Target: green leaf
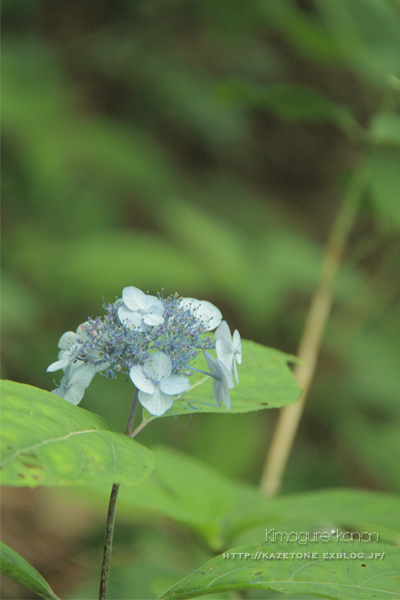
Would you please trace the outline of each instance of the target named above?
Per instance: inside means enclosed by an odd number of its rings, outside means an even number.
[[[319,20],[312,17],[310,11],[305,11],[301,6],[294,3],[289,0],[271,0],[262,3],[262,9],[265,13],[265,18],[266,24],[276,30],[289,42],[290,46],[294,46],[297,51],[309,60],[311,59],[321,63],[327,62],[330,65],[337,62],[340,56],[334,40],[327,29]]]
[[[353,531],[373,531],[378,533],[379,540],[398,545],[400,541],[400,499],[398,495],[349,489],[335,489],[321,490],[266,499],[258,493],[258,502],[255,494],[258,490],[236,485],[236,509],[231,514],[229,524],[225,526],[231,537],[252,527],[251,531],[240,534],[236,540],[237,544],[256,542],[264,537],[265,528],[270,522],[275,526],[279,525],[279,530],[290,531],[296,530],[307,531],[316,531],[322,529],[346,529],[350,527]]]
[[[2,381],[2,425],[1,456],[2,484],[20,486],[88,484],[95,481],[120,482],[137,485],[147,478],[154,466],[153,454],[148,449],[124,435],[110,431],[111,426],[103,418],[71,404],[51,393],[31,386],[9,381]]]
[[[400,229],[400,204],[399,200],[400,178],[400,148],[380,146],[372,149],[366,160],[366,170],[369,181],[372,199],[379,215],[391,227]]]
[[[268,499],[261,495],[257,487],[232,481],[208,465],[194,458],[167,447],[160,446],[153,449],[156,457],[157,470],[138,488],[120,488],[119,499],[122,506],[128,510],[138,509],[155,511],[189,527],[202,536],[212,548],[219,550],[228,544],[256,542],[264,537],[265,527],[271,524],[291,530],[298,528],[302,531],[318,530],[322,522],[329,528],[351,527],[358,531],[376,531],[384,542],[400,543],[400,500],[396,495],[344,489],[323,490]],[[243,539],[237,540],[237,535],[252,535]],[[242,533],[251,530],[250,534]]]
[[[382,112],[374,115],[371,121],[369,129],[369,135],[372,142],[376,144],[384,144],[393,145],[399,147],[400,145],[400,115],[390,112]]]
[[[240,385],[236,385],[230,393],[232,402],[230,413],[240,413],[259,410],[267,408],[279,408],[295,402],[301,393],[298,383],[286,363],[298,360],[284,353],[264,346],[251,341],[243,340],[242,345],[243,355],[242,364],[238,366]],[[229,413],[224,405],[218,407],[213,399],[212,384],[212,379],[202,374],[194,372],[193,383],[191,387],[181,400],[176,401],[169,412],[175,415],[199,412],[216,413]],[[209,371],[205,362],[202,358],[192,366],[205,371]]]
[[[0,542],[0,569],[2,573],[33,591],[37,594],[48,600],[59,600],[59,596],[56,596],[48,584],[38,572],[23,558],[16,552],[2,542]]]
[[[243,553],[242,557],[225,558],[221,555],[209,561],[166,592],[161,596],[161,600],[194,598],[203,595],[228,591],[249,589],[274,590],[278,592],[292,594],[313,594],[320,597],[349,600],[360,600],[360,598],[372,598],[380,600],[400,598],[400,548],[374,542],[347,542],[332,540],[328,542],[309,542],[306,546],[293,542],[280,542],[258,545],[244,546],[230,550],[229,553]],[[348,558],[329,558],[330,553],[346,555]],[[304,553],[315,553],[318,558],[304,558]],[[364,554],[364,558],[349,558],[353,553]],[[263,558],[264,554],[268,555],[269,559]],[[325,552],[328,558],[322,558]],[[297,553],[303,557],[297,558]],[[375,559],[375,553],[380,555]],[[296,553],[293,557],[289,553]]]
[[[274,113],[281,118],[296,121],[329,122],[345,127],[354,125],[356,121],[349,111],[326,98],[318,91],[312,88],[293,84],[276,84],[263,87],[241,80],[232,80],[223,84],[219,90],[219,95],[222,99],[231,103],[253,106],[261,106]]]
[[[235,501],[233,484],[229,480],[213,469],[189,456],[167,447],[158,447],[154,449],[156,458],[157,468],[144,484],[133,491],[121,488],[119,498],[121,504],[125,503],[146,510],[155,510],[193,529],[203,537],[214,548],[218,549],[222,547],[222,536],[225,520],[225,516],[231,509]]]
[[[386,89],[389,74],[399,75],[400,27],[400,17],[398,9],[394,2],[378,0],[315,0],[316,6],[328,29],[335,40],[345,62],[352,67],[356,74]]]

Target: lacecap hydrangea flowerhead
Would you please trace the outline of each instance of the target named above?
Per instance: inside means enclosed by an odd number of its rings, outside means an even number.
[[[235,331],[232,338],[228,324],[222,320],[222,313],[212,303],[191,298],[181,298],[177,293],[164,299],[161,295],[151,296],[130,285],[123,290],[122,297],[106,307],[106,316],[90,318],[78,327],[77,332],[67,332],[61,336],[58,345],[60,349],[58,360],[50,365],[47,370],[51,372],[62,369],[64,373],[60,383],[53,393],[76,405],[82,400],[85,391],[97,372],[112,378],[121,373],[126,373],[138,391],[138,398],[143,407],[154,416],[161,416],[171,408],[175,400],[191,388],[190,378],[197,369],[191,365],[202,351],[209,371],[199,371],[213,379],[213,397],[219,407],[223,401],[227,409],[231,408],[230,390],[234,387],[233,374],[239,383],[236,363],[241,363],[241,343],[239,331]],[[215,329],[214,341],[208,333]],[[217,358],[213,357],[209,350],[216,350]]]

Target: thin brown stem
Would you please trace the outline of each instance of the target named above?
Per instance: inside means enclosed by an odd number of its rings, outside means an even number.
[[[291,450],[314,374],[324,331],[330,314],[333,298],[335,278],[340,268],[343,255],[352,226],[356,217],[364,186],[363,172],[359,170],[355,174],[349,186],[340,211],[327,244],[321,272],[320,282],[312,299],[306,321],[303,335],[299,346],[298,355],[302,362],[295,367],[294,374],[299,383],[302,393],[298,401],[291,405],[282,409],[279,416],[268,451],[263,471],[260,488],[263,495],[272,496],[278,493],[289,456]]]
[[[113,483],[109,504],[106,526],[106,531],[103,554],[103,559],[100,580],[99,600],[105,600],[107,596],[107,590],[109,577],[115,521],[116,506],[120,484]],[[125,435],[131,436],[133,424],[138,404],[138,391],[136,388],[134,399],[131,408],[125,432]]]
[[[105,600],[107,596],[107,591],[110,567],[115,520],[115,516],[117,497],[118,497],[119,485],[114,483],[112,487],[108,511],[106,527],[106,533],[104,545],[102,569],[101,571],[100,584],[99,600]]]

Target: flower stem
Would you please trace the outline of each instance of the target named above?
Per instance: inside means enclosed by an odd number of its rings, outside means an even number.
[[[142,422],[134,431],[130,433],[130,437],[133,439],[135,439],[148,424],[153,421],[156,417],[154,417]]]
[[[111,557],[115,520],[116,505],[120,484],[114,483],[112,487],[109,504],[106,526],[106,531],[103,554],[103,559],[100,580],[99,600],[105,600],[107,596],[107,590],[109,577]],[[138,404],[138,391],[136,388],[134,399],[131,408],[125,432],[125,435],[130,436],[132,431],[133,424]]]
[[[102,569],[101,571],[100,584],[99,600],[105,600],[107,596],[107,591],[110,567],[114,529],[116,504],[119,490],[119,484],[113,483],[109,504],[106,527],[106,533],[104,545]]]
[[[287,463],[314,374],[324,331],[331,311],[336,276],[340,268],[342,259],[349,235],[357,214],[362,195],[365,188],[365,180],[363,168],[355,172],[346,192],[343,203],[333,227],[326,247],[319,284],[315,292],[310,305],[302,338],[299,346],[298,355],[303,361],[295,367],[294,374],[297,379],[302,390],[302,394],[297,402],[281,409],[268,451],[263,471],[260,488],[262,493],[267,496],[272,496],[278,493]]]
[[[138,404],[138,389],[136,389],[134,399],[131,408],[125,432],[125,435],[130,436],[131,436],[132,429]]]

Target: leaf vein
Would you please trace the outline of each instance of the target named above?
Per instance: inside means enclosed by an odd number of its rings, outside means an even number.
[[[77,435],[81,435],[93,433],[99,433],[103,430],[97,429],[91,430],[84,430],[73,432],[69,432],[65,436],[43,440],[41,442],[20,448],[5,458],[2,463],[3,465],[15,459],[20,453],[32,451],[46,445],[53,443],[61,442],[66,440],[73,436]]]

